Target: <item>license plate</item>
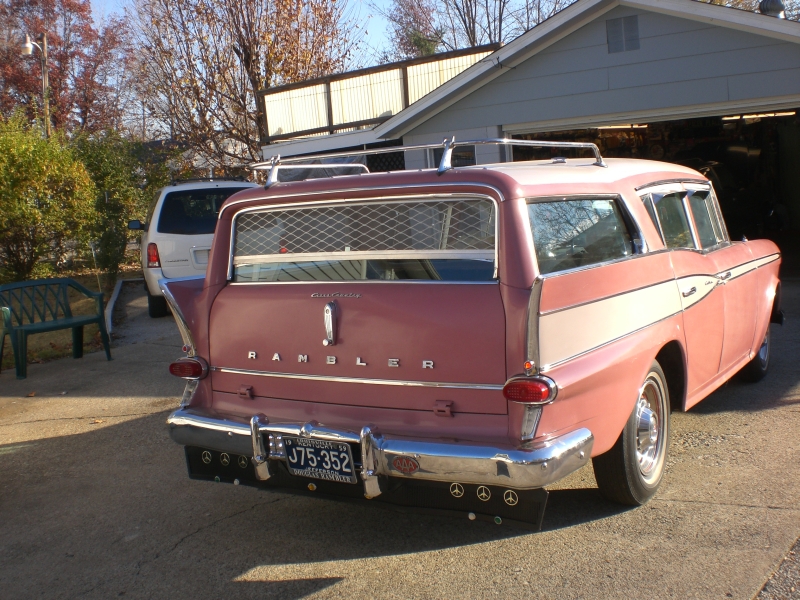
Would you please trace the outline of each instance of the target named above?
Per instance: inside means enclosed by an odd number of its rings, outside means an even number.
[[[284,436],[283,440],[290,473],[294,475],[345,483],[357,483],[351,449],[349,445],[345,443],[303,438],[288,437]]]

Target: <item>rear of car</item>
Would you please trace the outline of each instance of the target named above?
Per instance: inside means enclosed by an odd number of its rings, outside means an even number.
[[[194,276],[205,273],[218,214],[222,205],[231,195],[256,185],[245,181],[204,180],[188,182],[177,182],[160,190],[149,209],[146,223],[142,224],[137,221],[132,222],[133,228],[143,230],[141,242],[141,261],[147,289],[150,316],[159,317],[167,315],[167,306],[157,282],[163,278],[170,279]]]
[[[185,447],[190,477],[458,513],[476,519],[540,526],[549,486],[592,460],[601,488],[634,463],[642,493],[619,501],[644,504],[659,486],[666,457],[671,392],[681,404],[684,353],[683,321],[691,294],[679,287],[667,247],[636,188],[642,183],[675,179],[705,181],[695,171],[643,161],[619,161],[607,167],[600,159],[459,169],[376,175],[278,185],[238,195],[222,208],[205,279],[160,282],[184,337],[188,356],[170,365],[172,373],[188,380],[181,406],[168,420],[172,439]],[[614,453],[623,439],[631,451],[621,458]],[[732,372],[719,373],[708,385],[720,385]],[[777,269],[777,255],[762,263]],[[723,273],[713,285],[729,285]]]

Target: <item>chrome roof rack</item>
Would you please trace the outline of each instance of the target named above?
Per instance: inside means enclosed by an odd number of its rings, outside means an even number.
[[[265,187],[268,188],[278,182],[278,169],[309,169],[360,168],[369,173],[367,166],[360,163],[328,163],[324,164],[314,163],[310,164],[306,161],[371,155],[418,150],[443,148],[443,153],[436,172],[441,175],[452,168],[452,152],[455,147],[482,145],[505,145],[544,148],[582,148],[591,150],[595,158],[594,166],[607,167],[596,144],[587,142],[560,142],[510,139],[506,138],[493,138],[457,141],[454,136],[449,140],[445,138],[441,143],[385,147],[366,150],[347,151],[299,157],[282,158],[278,154],[267,161],[248,164],[247,168],[254,171],[270,169]]]

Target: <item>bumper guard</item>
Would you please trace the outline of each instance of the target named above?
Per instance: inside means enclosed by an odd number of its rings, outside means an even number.
[[[251,457],[259,480],[269,480],[268,460],[287,460],[281,436],[286,435],[315,439],[360,444],[362,469],[360,473],[366,497],[372,498],[381,494],[380,476],[422,480],[503,486],[520,489],[541,488],[553,483],[585,465],[589,460],[593,444],[593,434],[584,427],[548,440],[527,442],[517,446],[453,440],[417,438],[382,435],[374,425],[365,425],[359,433],[329,428],[315,422],[301,423],[272,423],[263,415],[254,415],[248,423],[195,409],[180,409],[169,416],[167,421],[172,439],[178,444],[212,449]],[[420,468],[412,473],[401,472],[394,467],[394,458],[414,458]]]

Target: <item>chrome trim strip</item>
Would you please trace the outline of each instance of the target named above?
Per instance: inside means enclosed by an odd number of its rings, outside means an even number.
[[[685,178],[671,179],[665,180],[661,180],[645,184],[634,188],[636,192],[652,187],[663,185],[676,184],[682,184],[686,183],[706,185],[710,186],[711,182],[706,179],[690,178]]]
[[[576,267],[562,271],[538,275],[544,280],[598,268],[614,264],[642,258],[668,252],[674,249],[665,248],[651,251],[651,250],[641,254],[635,254],[607,261]],[[698,251],[694,249],[687,249],[685,250]]]
[[[172,438],[178,444],[205,447],[242,454],[246,445],[255,454],[251,438],[283,434],[322,440],[356,443],[361,446],[365,496],[373,497],[381,493],[379,476],[413,479],[503,486],[507,488],[526,489],[541,488],[562,478],[587,464],[593,447],[593,435],[587,428],[580,428],[554,438],[513,444],[505,441],[495,444],[465,440],[455,442],[449,439],[415,438],[381,434],[374,425],[364,425],[358,432],[324,427],[316,423],[269,423],[266,417],[258,417],[256,434],[255,418],[248,423],[218,418],[200,409],[185,409],[174,412],[167,420]],[[393,465],[394,458],[413,456],[420,468],[412,474],[400,472]],[[285,456],[271,454],[268,459],[285,460]]]
[[[228,263],[227,281],[232,283],[235,255],[235,228],[238,217],[249,212],[271,210],[283,208],[301,209],[313,206],[323,206],[350,203],[354,205],[377,203],[402,203],[412,201],[422,201],[429,199],[442,198],[446,199],[463,198],[487,199],[495,205],[494,258],[494,278],[498,278],[500,203],[506,201],[500,190],[487,184],[463,182],[454,185],[482,187],[492,191],[497,194],[499,200],[487,194],[480,194],[472,192],[436,194],[437,193],[383,196],[353,200],[341,199],[304,202],[294,202],[282,204],[256,206],[244,209],[236,213],[231,220]],[[318,195],[322,193],[345,194],[349,192],[374,191],[385,189],[393,190],[417,187],[440,187],[447,184],[416,184],[404,186],[386,186],[371,188],[357,188],[346,190],[333,190],[329,192],[318,192],[299,194],[288,194],[284,196],[267,197],[260,200],[270,200],[280,198],[298,198],[309,195]],[[254,200],[241,200],[223,206],[219,214],[218,221],[227,207],[244,202],[250,202]],[[267,285],[272,282],[262,282]]]
[[[535,375],[538,371],[540,362],[539,347],[539,310],[544,280],[540,276],[535,279],[531,290],[527,318],[527,333],[526,348],[527,359],[533,363],[533,368],[532,370]]]
[[[258,285],[334,285],[339,286],[345,284],[373,285],[380,284],[394,285],[399,284],[445,285],[498,285],[501,283],[497,280],[475,281],[451,281],[429,280],[355,280],[353,281],[289,281],[267,282],[260,281],[256,282],[229,282],[228,285],[235,286]]]
[[[393,386],[450,389],[503,390],[503,384],[482,384],[416,381],[406,380],[392,380],[313,375],[261,371],[212,366],[211,371],[234,374],[287,379],[334,382]]]
[[[727,283],[740,277],[752,271],[756,270],[781,258],[781,254],[777,253],[759,259],[755,259],[730,268],[717,274],[716,277],[724,283]],[[723,276],[727,274],[727,277]]]
[[[193,337],[183,314],[173,295],[168,288],[167,284],[171,280],[164,279],[160,279],[158,284],[171,309],[184,344],[187,349],[186,351],[187,357],[195,357],[197,353]],[[189,277],[188,279],[196,279],[199,277]],[[177,278],[171,281],[178,280]]]
[[[245,255],[235,256],[233,262],[234,266],[258,263],[304,263],[317,261],[338,260],[350,260],[413,259],[423,260],[450,259],[483,260],[488,261],[493,259],[494,252],[490,250],[421,250],[377,251],[349,251],[252,255]],[[345,280],[338,283],[357,282],[362,280]]]

